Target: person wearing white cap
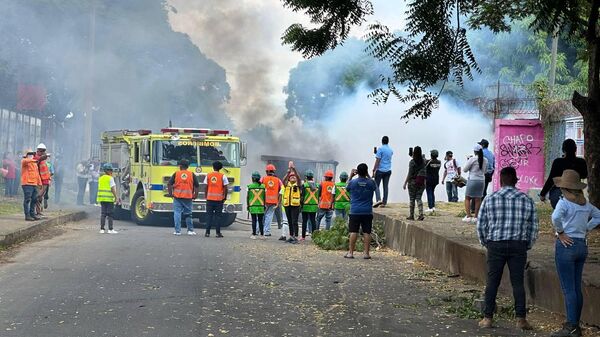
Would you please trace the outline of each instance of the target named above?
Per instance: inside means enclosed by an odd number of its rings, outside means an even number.
[[[473,149],[475,156],[470,157],[463,168],[463,172],[468,172],[469,176],[466,187],[465,200],[465,210],[466,214],[462,221],[467,222],[472,222],[476,223],[485,187],[485,174],[487,170],[488,162],[483,153],[482,145],[476,144]],[[473,215],[472,214],[470,205],[472,198],[475,202],[475,211]]]

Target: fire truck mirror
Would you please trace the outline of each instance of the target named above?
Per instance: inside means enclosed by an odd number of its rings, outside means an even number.
[[[241,142],[240,147],[240,157],[241,165],[244,166],[246,165],[247,161],[247,143],[245,142]]]
[[[142,151],[143,151],[142,155],[143,155],[142,157],[145,162],[150,162],[150,143],[147,139],[143,139],[145,140],[142,140]]]

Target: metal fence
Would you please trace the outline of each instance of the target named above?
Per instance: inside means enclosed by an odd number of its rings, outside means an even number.
[[[4,109],[0,109],[0,152],[7,152],[18,153],[22,152],[25,148],[29,147],[33,148],[40,142],[42,134],[42,126],[41,119],[27,115]]]

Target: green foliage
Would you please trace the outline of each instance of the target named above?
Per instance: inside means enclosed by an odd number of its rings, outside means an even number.
[[[335,218],[331,227],[330,230],[321,230],[312,233],[312,242],[323,250],[348,250],[349,246],[349,235],[347,222],[340,218]],[[385,235],[382,222],[374,222],[372,232],[371,246],[376,247],[381,247],[385,245]],[[356,251],[362,252],[364,248],[362,237],[359,236],[356,243]]]
[[[449,298],[446,300],[450,302],[450,306],[447,308],[447,312],[456,315],[460,318],[465,319],[478,319],[482,317],[482,314],[480,309],[476,307],[475,302],[479,296],[475,294],[470,295],[472,296],[467,297],[463,296],[455,298]]]
[[[392,96],[405,103],[413,103],[403,117],[428,117],[438,104],[438,99],[447,82],[452,82],[462,88],[465,78],[470,79],[480,70],[467,36],[467,27],[473,30],[486,28],[495,33],[512,31],[511,21],[528,19],[526,28],[539,33],[519,52],[529,54],[542,52],[540,64],[547,66],[549,62],[546,40],[548,32],[557,28],[564,28],[565,34],[570,37],[582,36],[585,32],[585,21],[580,18],[590,10],[588,2],[578,0],[530,2],[443,0],[415,0],[409,2],[405,35],[397,35],[382,24],[370,25],[367,35],[368,51],[377,59],[389,65],[390,75],[382,76],[381,85],[373,91],[371,96],[376,103],[384,103]],[[308,30],[298,25],[293,25],[284,33],[283,42],[292,45],[292,49],[300,51],[307,57],[320,55],[330,48],[334,48],[344,41],[351,27],[363,23],[372,10],[370,1],[338,1],[284,0],[285,4],[295,11],[305,11],[318,28]],[[505,76],[533,76],[536,70],[524,63],[519,74],[512,74],[512,64],[501,70]],[[557,67],[559,78],[566,75],[565,55],[559,55]]]

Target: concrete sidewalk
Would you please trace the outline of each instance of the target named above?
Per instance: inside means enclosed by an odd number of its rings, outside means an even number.
[[[405,220],[408,213],[408,205],[391,205],[386,208],[376,209],[374,219],[383,222],[388,246],[406,255],[413,256],[434,267],[449,273],[463,276],[484,284],[486,279],[486,260],[485,249],[479,244],[476,233],[475,224],[463,223],[454,210],[450,211],[438,210],[436,216],[427,216],[425,221],[411,221]],[[554,262],[554,236],[548,230],[541,234],[533,249],[529,252],[525,283],[529,302],[547,310],[564,314],[563,298]],[[584,271],[584,306],[582,318],[588,324],[600,325],[600,233],[596,230],[592,237],[587,261]],[[508,277],[508,271],[506,268],[501,291],[508,295],[512,294]],[[440,208],[444,208],[443,203]]]
[[[45,218],[37,221],[25,221],[23,214],[7,215],[0,215],[0,247],[6,247],[25,240],[40,232],[44,229],[49,227],[83,219],[86,217],[86,212],[84,208],[78,209],[60,210],[52,212],[45,212]]]

